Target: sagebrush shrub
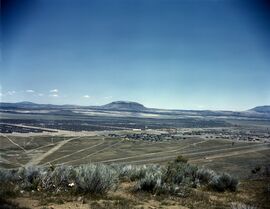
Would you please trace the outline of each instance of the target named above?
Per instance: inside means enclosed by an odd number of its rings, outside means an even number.
[[[122,165],[115,164],[110,166],[114,169],[115,169],[118,174],[120,179],[124,179],[132,181],[138,180],[144,178],[147,172],[160,172],[162,168],[158,165],[129,165],[131,164],[126,165],[120,164]]]
[[[238,180],[228,174],[217,175],[215,172],[209,169],[201,168],[182,161],[175,160],[166,166],[150,165],[119,165],[89,164],[76,167],[64,165],[55,167],[28,166],[28,167],[10,170],[6,169],[0,169],[0,186],[11,185],[16,185],[17,189],[25,189],[49,191],[57,192],[62,191],[74,191],[80,193],[104,194],[118,186],[119,179],[125,179],[133,181],[137,180],[136,190],[148,191],[157,194],[171,194],[181,196],[185,196],[188,194],[191,187],[195,187],[200,184],[205,184],[217,191],[226,191],[224,190],[236,191],[238,184]]]
[[[167,170],[159,169],[155,170],[153,166],[147,170],[145,175],[144,178],[140,179],[137,184],[136,186],[136,190],[140,190],[149,192],[157,194],[168,194],[175,195],[183,197],[185,197],[188,195],[189,191],[187,184],[184,183],[185,180],[180,183],[181,184],[176,184],[171,181],[169,181],[165,182],[166,177],[167,173]],[[187,179],[189,178],[184,178]]]
[[[65,190],[72,189],[78,192],[87,192],[99,194],[103,194],[113,188],[117,185],[118,177],[117,172],[109,166],[101,165],[96,165],[92,164],[90,165],[84,165],[77,167],[65,166],[61,166],[53,168],[44,167],[36,166],[29,166],[24,168],[20,168],[16,170],[8,170],[0,169],[0,176],[1,184],[6,183],[16,183],[20,189],[26,189],[37,190],[50,191],[52,190],[56,192]]]
[[[190,184],[196,180],[196,173],[198,168],[196,166],[188,164],[189,163],[181,163],[173,162],[168,165],[163,177],[163,178],[166,183],[180,185],[178,184],[185,183]]]
[[[205,168],[199,168],[196,173],[196,178],[198,179],[201,184],[209,184],[214,177],[218,175],[212,170]]]
[[[100,164],[94,165],[96,164],[89,164],[87,165],[82,165],[76,168],[75,171],[75,180],[76,186],[78,191],[93,193],[99,194],[103,194],[110,190],[111,189],[115,188],[116,184],[118,180],[118,176],[115,170],[107,166]]]
[[[17,178],[16,172],[17,172],[16,170],[12,170],[2,169],[1,167],[0,172],[0,182],[3,183],[7,183],[13,181],[13,182],[17,180],[16,178]]]
[[[41,175],[43,171],[44,173],[46,168],[37,166],[34,166],[30,165],[30,166],[19,168],[15,176],[16,176],[21,188],[24,189],[37,189],[41,180]]]
[[[196,175],[197,167],[186,163],[174,161],[167,166],[163,169],[158,169],[154,167],[150,167],[146,172],[145,177],[139,180],[138,184],[136,185],[137,189],[145,191],[152,192],[160,194],[172,194],[182,196],[186,196],[188,190],[187,188],[192,186],[196,181]]]
[[[75,175],[75,171],[71,166],[67,166],[61,165],[61,166],[53,168],[51,168],[41,173],[41,185],[40,185],[43,189],[48,190],[55,189],[56,187],[57,191],[59,191],[68,187],[69,183],[74,182]]]
[[[210,185],[214,190],[222,192],[226,190],[235,191],[237,190],[238,182],[238,180],[230,175],[226,173],[224,173],[218,176],[214,176],[211,181],[210,184]]]
[[[146,173],[146,167],[145,165],[139,166],[141,165],[113,165],[113,167],[117,172],[119,176],[121,179],[125,179],[133,181],[140,179],[144,177]]]
[[[138,190],[141,190],[151,192],[155,192],[157,189],[162,188],[162,173],[158,171],[148,170],[150,171],[147,171],[144,177],[145,178],[140,179],[137,185],[136,186]]]

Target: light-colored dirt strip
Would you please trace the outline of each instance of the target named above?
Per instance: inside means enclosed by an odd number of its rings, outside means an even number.
[[[166,153],[171,153],[180,151],[187,148],[191,146],[196,146],[198,144],[204,143],[209,140],[204,140],[202,141],[193,143],[185,146],[178,149],[171,150],[159,152],[146,153],[146,154],[139,155],[127,157],[111,159],[110,160],[98,161],[100,163],[104,163],[115,162],[125,160],[141,157],[151,156],[154,155]]]
[[[54,131],[58,132],[61,131],[66,132],[70,132],[67,130],[57,129],[53,128],[49,128],[37,126],[26,125],[20,124],[16,124],[4,123],[0,123],[1,124],[14,126],[26,128],[31,128],[43,130],[45,133],[48,129],[48,131]],[[102,125],[88,124],[95,127],[96,127],[113,128],[121,130],[133,130],[133,128],[122,127],[118,126],[110,126]]]
[[[36,165],[38,164],[44,159],[48,156],[55,152],[56,151],[64,145],[69,142],[75,139],[78,139],[82,137],[75,137],[73,138],[69,138],[71,139],[64,140],[60,142],[54,147],[49,150],[41,155],[38,155],[40,156],[34,158],[28,162],[25,166],[32,165]]]
[[[139,160],[127,162],[129,163],[133,163],[152,162],[166,160],[173,159],[178,155],[171,155],[170,156],[158,157],[154,157],[154,158]],[[236,151],[238,152],[240,156],[241,152],[244,153],[248,153],[260,151],[270,149],[270,147],[263,147],[255,148],[259,145],[251,145],[251,147],[245,146],[243,147],[241,147],[245,149],[243,150]],[[207,154],[215,152],[221,152],[234,150],[236,149],[232,148],[230,149],[223,149],[213,150],[201,152],[195,152],[184,154],[186,153],[180,153],[183,154],[185,156],[190,156],[191,159],[194,156],[202,154]],[[204,161],[209,159],[209,157],[205,158],[206,157],[202,157],[199,159],[193,159],[195,160],[190,159],[189,162],[194,162],[198,160],[199,161]],[[231,153],[226,153],[228,154],[223,154],[223,157],[227,157],[232,156]],[[261,146],[263,146],[262,144]]]
[[[190,162],[198,162],[203,161],[210,160],[218,158],[222,158],[234,156],[246,154],[256,152],[267,150],[269,150],[270,148],[270,147],[262,147],[257,149],[247,150],[235,151],[231,153],[221,154],[209,156],[204,159],[198,159],[190,160]]]
[[[257,144],[255,145],[251,145],[239,147],[231,148],[218,149],[205,151],[194,152],[188,153],[184,152],[180,153],[183,154],[185,156],[191,156],[203,154],[207,154],[215,152],[219,152],[230,151],[240,149],[250,149],[254,150],[254,148],[259,147],[264,147],[265,150],[265,145],[263,144]],[[136,163],[147,162],[165,160],[172,159],[176,157],[179,153],[175,153],[174,155],[159,157],[155,157],[146,159],[138,160],[133,160],[125,162],[120,162],[123,163]],[[176,152],[176,150],[171,150],[169,151],[159,152],[153,153],[149,153],[144,155],[134,156],[123,158],[114,159],[103,161],[98,161],[101,163],[107,163],[119,161],[135,158],[145,157],[146,155],[149,156],[153,155],[154,154],[161,154],[173,152]],[[181,149],[187,148],[187,146],[186,146]],[[177,151],[181,151],[179,148]],[[191,145],[193,145],[192,143]],[[191,160],[190,161],[191,163]]]
[[[90,147],[85,148],[77,151],[70,154],[65,155],[60,157],[48,162],[47,162],[42,165],[50,164],[56,161],[66,158],[81,152],[88,150],[103,144],[106,142],[104,140],[103,142],[96,144]]]
[[[210,156],[205,158],[206,157],[203,157],[199,159],[191,159],[187,162],[191,162],[192,163],[206,161],[217,158],[222,158],[245,154],[250,153],[266,150],[270,149],[270,147],[261,147],[261,148],[249,150],[243,150],[236,152],[235,150],[235,152],[223,154]],[[144,164],[150,163],[162,161],[167,160],[171,160],[176,158],[178,156],[176,155],[169,155],[171,156],[157,157],[147,159],[130,161],[126,162],[122,162],[119,164],[127,164],[146,163]],[[195,155],[199,153],[193,153]]]
[[[11,139],[5,135],[1,133],[0,134],[0,135],[6,138],[7,139],[13,144],[24,151],[25,153],[26,151],[23,147],[16,143]]]
[[[236,150],[249,149],[253,149],[259,147],[264,147],[267,145],[263,144],[255,144],[253,145],[247,145],[239,147],[233,147],[229,148],[217,149],[205,151],[192,152],[188,153],[182,153],[186,156],[190,156],[191,154],[191,156],[195,155],[206,154],[218,152],[223,152]]]
[[[31,140],[26,143],[26,145],[27,145],[31,144],[34,139],[34,137],[31,137]]]
[[[47,147],[55,145],[57,143],[52,143],[42,146],[32,149],[25,151],[28,153],[30,153],[36,150],[37,150]]]
[[[80,160],[85,159],[89,157],[97,154],[101,152],[117,145],[125,140],[126,139],[122,139],[122,140],[113,144],[109,145],[106,147],[102,149],[92,153],[83,157],[78,159],[72,160],[57,164],[55,165],[60,165],[67,164],[73,162],[79,161]]]
[[[47,128],[38,126],[34,126],[28,125],[18,124],[4,123],[0,123],[1,124],[15,126],[24,128],[28,128],[39,129],[45,131],[47,130],[52,131],[60,131],[57,129]]]

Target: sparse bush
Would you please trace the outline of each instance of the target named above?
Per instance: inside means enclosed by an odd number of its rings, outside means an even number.
[[[0,172],[0,182],[3,183],[7,183],[13,180],[14,176],[14,174],[17,172],[13,170],[2,169],[1,167]]]
[[[115,170],[107,166],[100,164],[96,165],[94,164],[90,164],[88,165],[82,165],[76,168],[75,171],[75,183],[78,191],[81,192],[86,192],[98,194],[103,194],[110,190],[111,189],[115,188],[116,184],[118,180],[118,176]]]
[[[235,191],[238,185],[238,180],[228,174],[217,175],[215,172],[209,169],[202,168],[177,160],[176,160],[168,164],[168,165],[164,170],[160,169],[150,169],[146,170],[145,176],[139,180],[138,184],[136,185],[136,189],[150,192],[158,194],[172,194],[182,196],[186,196],[189,194],[190,188],[195,187],[200,184],[204,184],[208,185],[212,188],[217,191],[226,191],[224,190]]]
[[[162,168],[160,166],[156,165],[119,165],[115,164],[110,166],[114,169],[115,169],[118,174],[120,179],[123,179],[132,181],[139,180],[144,178],[147,172],[160,172]]]
[[[178,155],[174,161],[176,163],[187,163],[188,162],[188,158],[185,157],[181,155],[179,155],[179,157]]]
[[[157,189],[162,187],[162,173],[160,171],[156,171],[156,172],[152,170],[148,170],[150,171],[147,171],[144,178],[140,179],[137,185],[136,184],[137,189],[136,187],[137,190],[141,190],[149,192],[155,192]]]
[[[29,167],[19,168],[18,171],[15,176],[16,180],[19,181],[20,185],[21,188],[24,189],[32,190],[33,189],[37,189],[41,180],[41,174],[43,171],[44,173],[46,168],[44,168],[37,166],[27,166]]]
[[[136,186],[136,190],[140,190],[149,192],[157,194],[168,194],[175,195],[183,197],[186,197],[189,193],[189,188],[184,183],[179,185],[175,184],[171,182],[167,183],[164,181],[164,177],[166,174],[164,170],[153,170],[149,169],[146,173],[145,177],[139,180]]]
[[[205,184],[217,191],[226,191],[224,190],[235,191],[239,182],[228,174],[217,175],[213,170],[198,167],[182,161],[178,159],[163,167],[156,165],[112,165],[94,164],[82,165],[77,167],[67,166],[50,167],[30,166],[12,170],[0,169],[0,186],[7,189],[0,192],[0,194],[5,194],[10,191],[31,190],[56,192],[70,191],[78,193],[83,193],[104,194],[117,187],[119,179],[125,179],[138,182],[135,187],[136,190],[145,191],[157,194],[171,194],[179,196],[187,196],[191,188],[201,184]]]
[[[75,170],[71,167],[62,165],[62,166],[51,168],[50,169],[46,171],[41,173],[41,185],[40,185],[43,189],[48,190],[56,189],[56,191],[60,191],[67,188],[70,183],[74,182],[75,174]]]
[[[38,190],[49,191],[53,190],[54,192],[65,191],[72,188],[74,191],[74,189],[78,192],[87,192],[100,194],[104,194],[110,189],[116,186],[118,178],[116,171],[108,166],[102,165],[96,165],[93,164],[89,165],[83,165],[76,168],[68,166],[62,166],[53,168],[35,166],[31,166],[14,170],[8,170],[0,169],[0,176],[1,184],[8,183],[15,183],[20,189],[25,190]]]
[[[209,184],[214,177],[218,175],[212,170],[205,168],[199,168],[196,173],[196,177],[199,181],[199,183],[204,184]]]
[[[134,181],[143,178],[145,176],[146,172],[147,169],[145,165],[140,166],[138,165],[113,165],[112,167],[116,170],[119,175],[120,178],[123,179]]]
[[[258,165],[253,169],[250,171],[254,174],[256,174],[260,172],[262,167],[259,165]]]
[[[138,180],[144,178],[146,174],[148,167],[144,166],[131,166],[131,167],[130,171],[129,169],[125,176],[127,178],[131,180],[132,181]]]
[[[197,182],[196,181],[196,172],[198,168],[194,166],[187,163],[183,163],[181,160],[179,161],[176,160],[171,163],[164,169],[156,169],[152,167],[147,170],[144,178],[140,179],[136,187],[139,191],[140,190],[151,192],[158,194],[172,194],[180,196],[187,196],[190,187],[194,186]]]
[[[238,184],[238,180],[230,175],[226,173],[221,174],[223,175],[215,176],[213,177],[210,183],[210,185],[214,190],[222,192],[226,190],[235,191],[236,191]]]
[[[169,164],[163,177],[164,181],[165,182],[169,184],[177,184],[175,185],[184,184],[192,184],[195,182],[196,178],[196,173],[198,169],[196,166],[186,163],[178,162],[174,161],[174,162]]]

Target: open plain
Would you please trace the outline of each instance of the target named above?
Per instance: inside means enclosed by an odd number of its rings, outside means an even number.
[[[229,173],[240,180],[239,195],[251,195],[250,181],[255,182],[259,190],[270,183],[261,184],[261,176],[258,180],[257,170],[269,169],[270,155],[270,121],[267,115],[250,111],[238,113],[191,111],[164,111],[151,109],[142,111],[135,111],[131,109],[122,110],[73,107],[72,108],[54,107],[40,113],[44,107],[27,107],[27,113],[20,110],[2,106],[1,114],[0,153],[1,151],[0,166],[4,169],[12,170],[24,167],[38,166],[44,168],[63,166],[71,166],[75,167],[88,164],[102,164],[110,166],[150,166],[157,165],[162,167],[167,165],[179,156],[185,157],[190,164],[207,169],[211,169],[218,173]],[[131,203],[144,208],[191,208],[192,197],[178,207],[177,200],[172,200],[166,207],[160,205],[160,201],[150,196],[148,198],[147,203],[139,201],[140,197],[129,193],[128,201],[136,201]],[[214,203],[205,203],[206,197],[199,197],[203,199],[195,208],[204,206],[219,205],[214,207],[221,207],[221,196],[217,197],[215,193],[208,193],[215,198]],[[129,192],[134,182],[121,183],[117,193],[124,199]],[[226,204],[222,203],[222,207],[226,208],[230,202],[239,201],[250,202],[242,198],[232,196],[234,194],[226,194]],[[37,204],[30,198],[23,196],[15,200],[21,205]],[[91,208],[102,208],[104,204],[99,198],[97,203],[91,203]],[[258,200],[254,197],[250,203],[257,204]],[[264,199],[261,208],[267,208],[265,199]],[[56,208],[62,208],[61,204],[52,206]],[[111,196],[114,200],[120,197]],[[130,204],[127,208],[132,208]],[[150,198],[152,202],[148,203]]]

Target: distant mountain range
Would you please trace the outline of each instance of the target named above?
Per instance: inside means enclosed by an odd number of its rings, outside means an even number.
[[[254,108],[250,109],[250,111],[253,111],[261,113],[270,113],[270,104],[269,106],[265,105],[266,106],[258,106]]]
[[[28,109],[35,109],[44,108],[49,109],[51,108],[56,109],[60,108],[67,107],[71,108],[80,107],[79,105],[63,105],[45,104],[39,104],[31,102],[25,101],[21,102],[13,103],[6,103],[4,102],[0,103],[0,108],[5,109],[9,108]]]
[[[47,109],[54,108],[52,109],[71,108],[84,108],[113,110],[117,110],[136,111],[144,111],[148,109],[141,104],[140,103],[125,101],[118,101],[112,102],[108,104],[99,106],[90,106],[70,105],[64,105],[44,104],[39,104],[31,102],[25,101],[21,102],[13,103],[3,103],[5,102],[0,103],[0,108],[5,109],[9,108],[28,109],[49,108]]]
[[[240,117],[265,118],[270,119],[270,106],[258,106],[248,110],[244,111],[222,111],[200,110],[169,110],[153,108],[148,108],[141,104],[136,102],[124,101],[118,101],[112,102],[108,104],[99,106],[90,106],[68,105],[64,105],[42,104],[38,104],[26,101],[22,102],[14,103],[0,103],[0,111],[13,111],[36,110],[57,110],[63,112],[63,111],[68,112],[74,113],[79,111],[81,112],[86,111],[90,111],[99,112],[97,111],[128,112],[135,114],[142,113],[153,114],[174,116],[174,115],[178,116],[185,115],[191,117],[195,116],[198,117],[198,116],[205,117],[205,116],[212,117]]]

